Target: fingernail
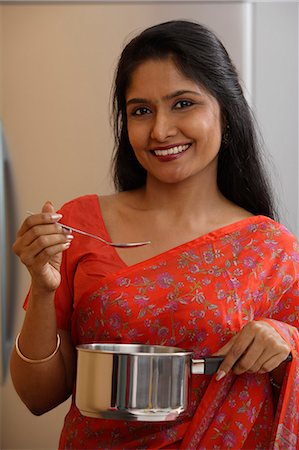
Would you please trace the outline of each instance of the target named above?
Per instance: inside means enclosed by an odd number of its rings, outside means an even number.
[[[222,379],[222,378],[226,376],[226,373],[222,370],[220,370],[216,375],[216,380],[218,381]]]
[[[54,206],[52,202],[49,200],[48,200],[44,203],[47,203],[51,205],[52,206]]]
[[[70,241],[74,239],[74,236],[70,234],[69,234],[67,235],[66,236],[67,240]]]
[[[56,221],[57,220],[61,219],[62,217],[62,215],[60,214],[55,213],[50,215],[51,219]]]
[[[62,229],[64,233],[68,235],[72,235],[72,233],[73,233],[71,229],[67,228],[66,226],[62,226]]]
[[[63,244],[64,249],[68,249],[70,247],[71,243],[69,242]]]

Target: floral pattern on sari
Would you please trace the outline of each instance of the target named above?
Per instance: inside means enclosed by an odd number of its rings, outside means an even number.
[[[72,336],[76,344],[96,342],[137,343],[175,346],[192,351],[194,357],[211,355],[221,347],[250,320],[267,320],[291,346],[294,360],[288,364],[277,410],[274,410],[271,387],[268,374],[245,374],[238,376],[230,373],[222,381],[216,381],[213,375],[192,376],[192,393],[187,414],[173,422],[158,423],[123,422],[82,417],[73,403],[67,416],[59,448],[138,449],[179,448],[186,449],[298,449],[299,417],[299,364],[298,360],[299,346],[299,294],[298,281],[299,253],[297,240],[282,226],[265,217],[254,217],[211,233],[143,262],[108,275],[99,280],[97,288],[92,287],[76,306],[72,320]]]

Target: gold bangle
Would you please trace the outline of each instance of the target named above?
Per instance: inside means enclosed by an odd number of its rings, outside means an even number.
[[[20,358],[28,363],[32,363],[33,364],[46,362],[53,358],[58,351],[58,350],[60,346],[61,339],[59,334],[57,334],[57,344],[55,349],[53,353],[47,357],[42,359],[31,359],[26,357],[21,351],[19,347],[19,341],[20,333],[18,333],[18,334],[15,341],[15,348],[17,353]]]

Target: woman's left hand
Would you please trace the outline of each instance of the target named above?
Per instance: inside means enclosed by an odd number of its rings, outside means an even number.
[[[265,321],[252,321],[248,323],[228,342],[213,355],[218,356],[223,355],[225,358],[218,370],[216,377],[217,381],[221,379],[231,370],[238,375],[244,373],[260,373],[271,372],[277,367],[286,359],[290,352],[290,348],[275,329]]]

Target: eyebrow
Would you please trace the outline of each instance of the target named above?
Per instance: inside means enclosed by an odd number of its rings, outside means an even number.
[[[191,94],[199,96],[201,96],[202,95],[198,92],[190,90],[178,90],[174,92],[163,97],[163,100],[170,100],[179,96],[187,94]],[[131,104],[150,103],[152,102],[148,99],[144,98],[132,98],[127,101],[127,106]]]

